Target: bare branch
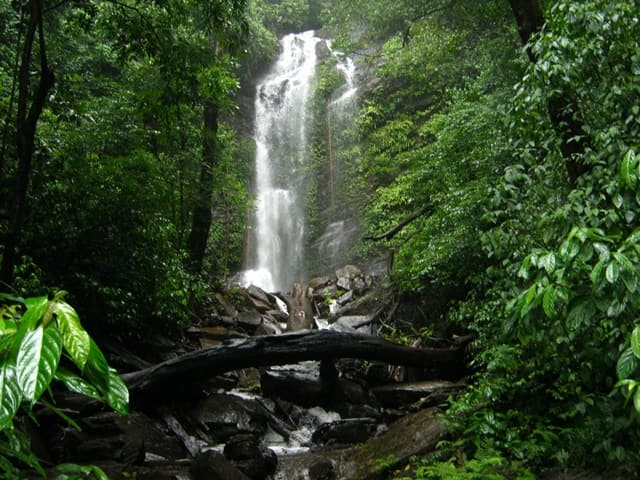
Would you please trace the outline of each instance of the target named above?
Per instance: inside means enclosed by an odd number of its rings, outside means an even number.
[[[378,235],[372,236],[365,236],[364,239],[367,240],[377,241],[382,240],[390,240],[397,234],[405,227],[412,222],[418,218],[426,214],[431,212],[433,208],[431,205],[427,205],[405,218],[395,226],[383,233]]]

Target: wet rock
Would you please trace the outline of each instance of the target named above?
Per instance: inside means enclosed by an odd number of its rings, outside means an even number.
[[[261,372],[256,368],[246,368],[238,371],[238,379],[237,388],[254,388],[260,385],[260,380]]]
[[[248,480],[248,477],[221,454],[211,451],[207,451],[197,455],[190,469],[191,476],[193,480]]]
[[[267,478],[275,472],[277,468],[278,460],[276,454],[270,450],[262,448],[258,451],[255,457],[235,461],[236,466],[250,478],[256,480],[262,480]]]
[[[268,294],[260,288],[254,285],[250,285],[246,290],[251,300],[252,299],[257,300],[265,304],[272,304]]]
[[[259,313],[251,311],[246,312],[241,312],[238,316],[238,324],[243,327],[252,329],[251,328],[255,329],[259,325],[262,323],[262,317]]]
[[[370,285],[371,284],[368,285],[366,280],[364,277],[358,276],[360,277],[356,277],[353,281],[353,288],[356,293],[359,294],[363,293]]]
[[[244,460],[260,456],[259,442],[256,436],[251,434],[239,434],[228,439],[223,451],[225,458],[232,460]]]
[[[219,312],[221,309],[221,315],[234,318],[238,315],[238,311],[229,300],[220,293],[214,294],[214,298],[220,307]]]
[[[307,288],[310,289],[315,292],[316,290],[329,284],[331,280],[328,276],[322,276],[320,277],[316,277],[310,280],[307,284]]]
[[[337,289],[336,285],[332,283],[322,288],[313,291],[313,298],[323,300],[335,297],[337,293]]]
[[[223,443],[229,438],[240,433],[250,433],[261,436],[267,429],[267,420],[263,410],[256,401],[242,398],[232,395],[214,394],[200,402],[189,415],[191,423],[203,429],[209,436],[208,441]]]
[[[333,330],[345,332],[356,332],[370,334],[374,333],[371,325],[372,317],[369,315],[354,315],[352,316],[342,316],[330,326]]]
[[[79,421],[82,431],[78,431],[69,427],[60,427],[52,432],[52,437],[47,439],[47,443],[52,442],[51,453],[57,464],[69,461],[92,462],[112,461],[127,465],[138,464],[144,462],[145,452],[145,432],[154,438],[157,442],[168,441],[167,448],[163,449],[164,453],[173,452],[184,452],[169,438],[165,437],[157,427],[148,417],[138,413],[127,416],[109,412],[88,417]],[[153,447],[158,447],[160,443],[155,443]]]
[[[263,479],[275,472],[277,465],[277,458],[272,451],[259,446],[259,442],[257,436],[244,434],[235,436],[229,439],[224,448],[224,454],[226,458],[234,461],[238,468],[251,478],[256,479]]]
[[[375,434],[377,427],[377,420],[370,418],[360,418],[358,419],[346,419],[321,425],[313,434],[312,439],[316,444],[350,444],[361,443],[369,439]]]
[[[341,288],[345,290],[349,290],[353,288],[353,283],[356,278],[361,277],[364,279],[362,271],[357,267],[353,265],[347,265],[335,271],[337,280],[336,284]]]
[[[263,319],[263,322],[259,325],[256,328],[254,335],[258,336],[261,335],[276,335],[282,333],[281,328],[275,323],[271,321]]]
[[[311,463],[308,468],[308,474],[309,480],[332,480],[336,478],[335,475],[333,463],[327,458],[319,458]]]
[[[273,320],[277,322],[286,322],[288,319],[289,315],[286,313],[280,310],[270,310],[264,313]]]
[[[337,303],[341,305],[344,305],[353,300],[354,294],[353,290],[349,290],[337,299]]]
[[[271,372],[265,372],[261,377],[261,388],[264,395],[269,398],[273,397],[278,398],[304,406],[322,405],[328,401],[330,393],[325,384],[319,380],[292,374],[282,375]]]

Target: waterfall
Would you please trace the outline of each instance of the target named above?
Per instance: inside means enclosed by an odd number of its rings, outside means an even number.
[[[242,275],[241,283],[245,285],[253,284],[269,291],[289,289],[293,282],[304,280],[304,200],[304,166],[307,155],[306,125],[307,121],[307,104],[311,96],[316,63],[316,44],[320,41],[311,30],[300,34],[289,34],[281,39],[281,52],[277,61],[268,74],[257,86],[255,102],[255,123],[254,132],[256,145],[255,210],[251,227],[247,268]]]

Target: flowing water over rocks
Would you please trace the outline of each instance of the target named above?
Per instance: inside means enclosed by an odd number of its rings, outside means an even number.
[[[460,389],[459,374],[445,368],[438,375],[432,368],[392,366],[380,361],[363,361],[358,358],[334,358],[330,355],[321,361],[308,361],[274,367],[251,367],[233,371],[233,364],[219,370],[227,373],[200,374],[198,382],[166,384],[151,397],[138,397],[139,390],[132,388],[134,413],[128,417],[102,412],[100,406],[74,396],[61,398],[59,407],[83,413],[81,433],[50,418],[42,419],[39,434],[47,445],[57,445],[48,455],[54,462],[77,461],[102,465],[113,478],[193,480],[217,478],[287,479],[376,478],[380,459],[394,455],[398,462],[431,449],[446,431],[436,418],[434,406],[446,404],[446,397]],[[301,306],[289,295],[266,292],[256,286],[212,293],[200,314],[201,324],[188,330],[188,342],[179,348],[196,353],[221,347],[232,348],[241,341],[265,338],[284,338],[289,328],[287,318]],[[314,278],[299,288],[312,322],[310,334],[317,330],[357,332],[363,330],[375,334],[394,321],[396,302],[385,285],[387,277],[349,265],[337,270],[336,275]],[[188,355],[180,355],[150,369],[159,370]],[[146,349],[138,344],[135,354],[145,356]],[[442,339],[452,349],[460,348],[452,340]],[[129,357],[121,347],[119,354],[122,359]]]

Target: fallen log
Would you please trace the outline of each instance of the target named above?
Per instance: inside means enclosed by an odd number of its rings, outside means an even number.
[[[463,348],[439,348],[423,349],[391,343],[382,338],[369,335],[321,330],[312,330],[272,336],[260,336],[198,350],[122,376],[129,389],[130,395],[133,402],[140,399],[160,400],[223,372],[251,367],[290,364],[307,360],[331,361],[340,358],[353,358],[380,361],[394,365],[402,365],[427,368],[441,367],[445,370],[459,369],[463,362]]]

